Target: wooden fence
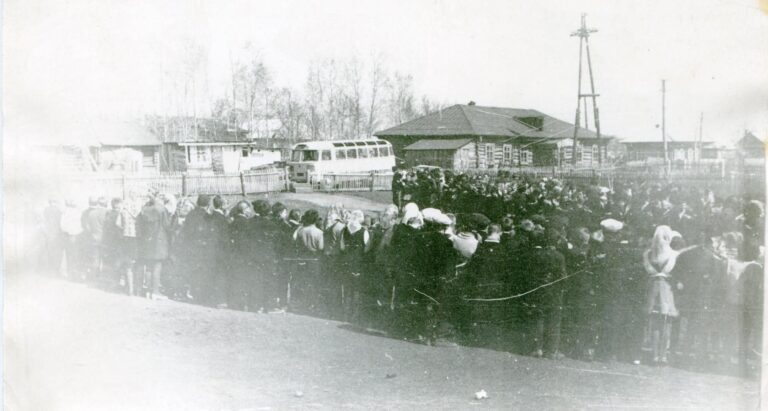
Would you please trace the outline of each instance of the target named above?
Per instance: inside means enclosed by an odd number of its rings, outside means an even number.
[[[310,181],[314,191],[329,192],[368,191],[387,191],[391,190],[392,172],[363,172],[359,173],[328,173],[321,175],[312,176]]]
[[[132,192],[142,196],[149,191],[156,191],[184,196],[203,194],[240,195],[285,191],[290,187],[286,172],[282,170],[274,170],[270,172],[199,175],[183,173],[164,173],[149,175],[130,175],[96,174],[61,176],[60,181],[64,190],[73,193],[86,193],[90,196],[125,197]]]
[[[537,167],[537,168],[473,170],[465,173],[476,176],[482,176],[490,181],[507,182],[511,178],[527,177],[532,178],[550,177],[578,184],[598,184],[611,187],[614,181],[641,180],[651,180],[666,181],[677,184],[711,188],[727,195],[749,192],[760,194],[765,191],[765,178],[762,170],[750,170],[746,172],[725,172],[713,169],[672,169],[669,176],[665,175],[664,169],[618,168],[594,169],[561,169],[550,167]],[[313,190],[325,192],[385,191],[391,190],[392,173],[344,173],[334,174],[328,173],[321,176],[313,176],[311,180]]]

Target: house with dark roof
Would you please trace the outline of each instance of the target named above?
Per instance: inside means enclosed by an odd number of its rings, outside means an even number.
[[[598,140],[595,132],[584,128],[575,129],[574,125],[535,110],[479,106],[472,103],[465,105],[454,105],[433,113],[373,134],[392,143],[396,156],[407,162],[418,161],[446,164],[458,169],[483,169],[528,166],[552,166],[572,164],[573,139],[575,131],[577,138],[576,154],[578,166],[597,166],[599,151],[606,158],[606,145],[613,138],[605,136]]]
[[[154,131],[163,141],[162,161],[164,170],[201,173],[235,173],[279,161],[290,153],[291,142],[283,138],[252,138],[253,134],[241,127],[237,127],[215,119],[206,118],[174,117],[154,120]]]
[[[735,145],[739,157],[747,159],[764,159],[765,157],[766,143],[758,138],[751,132],[747,130],[744,134],[743,137],[738,140]]]

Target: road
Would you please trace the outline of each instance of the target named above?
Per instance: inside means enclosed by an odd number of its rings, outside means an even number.
[[[10,274],[5,280],[5,407],[10,410],[270,410],[301,409],[661,409],[757,409],[758,390],[756,382],[725,376],[700,374],[669,368],[537,359],[484,349],[461,347],[430,347],[354,331],[339,322],[289,314],[260,314],[213,309],[170,301],[153,301],[109,293],[82,285],[33,275]],[[474,400],[474,392],[484,389],[489,399]]]

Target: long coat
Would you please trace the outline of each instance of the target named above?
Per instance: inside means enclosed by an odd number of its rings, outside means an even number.
[[[170,217],[166,209],[160,205],[146,205],[142,210],[137,218],[136,222],[138,249],[138,258],[142,260],[153,260],[151,261],[166,260],[169,256],[170,242]]]

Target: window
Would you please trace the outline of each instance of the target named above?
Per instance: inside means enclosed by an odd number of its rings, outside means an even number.
[[[250,151],[248,147],[244,147],[241,149],[241,153],[242,157],[248,157],[250,155]]]
[[[336,159],[339,160],[343,160],[347,158],[346,155],[346,150],[344,149],[339,149],[337,150],[336,151]]]
[[[566,146],[563,150],[563,158],[569,160],[572,158],[572,147],[570,146]]]
[[[512,161],[512,157],[513,147],[511,144],[504,144],[503,147],[503,163],[506,167],[507,166],[511,165]]]
[[[347,150],[347,158],[350,159],[356,159],[357,157],[357,150],[353,148]]]
[[[318,151],[314,150],[295,150],[292,155],[292,161],[297,162],[309,162],[318,161]]]
[[[368,149],[366,148],[359,148],[358,151],[358,157],[361,158],[368,158]]]
[[[379,152],[379,156],[381,157],[385,157],[389,156],[389,152],[388,147],[380,147],[378,148]]]
[[[376,147],[369,147],[368,149],[369,153],[369,157],[374,158],[379,156],[378,153],[378,151]]]
[[[494,163],[494,153],[495,145],[493,144],[486,144],[486,167],[491,167]]]
[[[196,146],[192,148],[194,148],[194,162],[199,163],[207,163],[209,160],[209,154],[208,147]]]
[[[530,164],[532,161],[532,155],[531,151],[527,150],[522,150],[520,154],[521,158],[521,163],[524,164]]]
[[[329,150],[323,150],[322,153],[322,161],[330,161],[331,159],[331,151]]]

